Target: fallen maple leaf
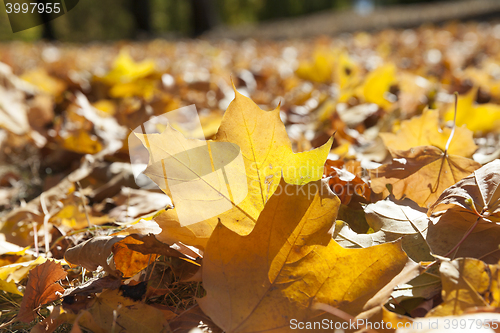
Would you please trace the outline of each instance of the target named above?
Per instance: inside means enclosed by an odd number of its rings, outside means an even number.
[[[445,211],[452,209],[459,210],[465,214],[477,215],[476,213],[482,214],[484,222],[496,223],[500,223],[500,160],[496,159],[477,170],[467,177],[458,182],[444,191],[442,193],[438,199],[429,209],[429,214],[435,217]]]
[[[60,96],[67,88],[66,84],[61,80],[57,78],[52,76],[47,73],[46,69],[41,67],[25,72],[20,78],[32,84],[38,88],[42,91],[57,98],[60,98]]]
[[[383,165],[376,169],[370,171],[371,182],[372,190],[377,193],[381,193],[385,197],[392,193],[397,200],[407,197],[414,201],[421,207],[427,207],[434,203],[445,189],[461,180],[480,167],[480,164],[470,159],[459,156],[450,155],[446,154],[438,148],[433,146],[420,146],[404,151],[395,151],[391,152],[393,159],[391,164],[387,165]],[[391,191],[386,187],[391,185]]]
[[[289,185],[282,181],[279,188],[267,203],[251,233],[246,236],[241,236],[227,228],[221,220],[208,242],[203,263],[203,285],[208,295],[198,301],[203,311],[220,327],[227,332],[287,331],[290,327],[290,320],[304,321],[322,314],[310,307],[315,301],[337,307],[350,314],[356,314],[385,302],[388,296],[378,296],[373,302],[367,302],[378,292],[389,284],[403,269],[409,260],[402,250],[400,242],[389,243],[365,249],[344,249],[331,239],[330,231],[340,204],[339,200],[331,191],[325,181],[316,181],[303,186]]]
[[[401,127],[396,134],[388,133],[380,133],[386,147],[391,150],[406,150],[420,146],[434,146],[444,151],[446,147],[446,144],[452,130],[447,127],[441,130],[438,123],[439,113],[435,110],[425,109],[421,116],[414,117],[401,123]],[[476,151],[477,147],[473,139],[473,133],[464,126],[455,128],[454,136],[449,146],[448,150],[448,154],[466,157],[470,157]]]
[[[47,261],[31,270],[28,277],[28,281],[26,287],[26,291],[22,301],[18,315],[17,320],[25,322],[30,322],[35,319],[35,315],[34,311],[44,304],[54,301],[62,296],[64,289],[61,285],[57,284],[57,281],[65,278],[67,274],[60,264],[53,261],[47,260]]]
[[[173,244],[179,241],[185,244],[196,247],[200,249],[205,249],[208,241],[219,220],[213,218],[206,221],[201,222],[186,226],[182,226],[174,209],[169,209],[158,214],[153,220],[158,224],[162,231],[158,234],[156,236],[158,240],[168,244]],[[222,214],[224,215],[232,213],[237,218],[244,218],[236,211],[232,211]]]

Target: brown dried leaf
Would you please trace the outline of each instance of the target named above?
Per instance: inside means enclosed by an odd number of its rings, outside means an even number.
[[[67,250],[65,254],[65,260],[69,263],[76,265],[79,265],[89,270],[94,271],[100,266],[108,273],[112,275],[119,276],[120,274],[117,270],[109,265],[107,260],[112,251],[113,245],[126,237],[124,236],[97,236]]]
[[[25,294],[23,298],[17,318],[17,320],[25,322],[30,322],[35,319],[34,310],[40,306],[58,299],[64,291],[64,288],[56,282],[65,278],[67,274],[64,270],[61,265],[53,261],[47,260],[46,262],[32,269],[29,274]]]

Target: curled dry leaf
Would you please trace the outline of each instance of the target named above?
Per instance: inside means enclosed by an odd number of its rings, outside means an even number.
[[[434,203],[445,189],[453,185],[480,167],[480,164],[470,159],[459,156],[450,155],[446,154],[437,147],[429,146],[420,146],[404,151],[395,151],[391,152],[393,159],[391,164],[383,165],[376,169],[370,171],[372,190],[377,193],[381,193],[385,197],[391,193],[387,188],[390,184],[392,194],[399,200],[406,196],[422,207],[427,207]]]
[[[367,306],[370,299],[391,282],[404,268],[408,261],[406,254],[402,251],[400,242],[389,243],[365,249],[344,249],[331,239],[330,231],[340,204],[339,200],[331,191],[325,181],[317,181],[301,186],[287,184],[282,180],[279,188],[267,203],[251,233],[247,236],[241,236],[219,223],[208,243],[203,263],[203,283],[208,295],[198,301],[203,311],[220,327],[227,332],[253,332],[271,330],[284,330],[289,327],[291,318],[304,321],[313,316],[326,316],[335,321],[335,317],[315,311],[311,307],[313,301],[337,307],[351,315],[381,304],[373,301]],[[413,271],[408,278],[414,277],[417,272]]]
[[[123,277],[131,277],[146,267],[155,260],[158,256],[162,255],[170,257],[185,257],[182,253],[174,249],[168,245],[157,240],[154,235],[148,235],[144,236],[138,235],[131,235],[114,244],[112,248],[114,261],[116,269],[123,273]]]
[[[65,256],[66,261],[72,264],[82,266],[90,270],[95,270],[100,266],[109,274],[120,277],[131,277],[145,268],[151,263],[160,255],[179,257],[185,257],[182,253],[172,248],[168,245],[157,240],[154,235],[141,235],[134,234],[127,236],[98,236],[81,243],[74,247],[67,250]]]
[[[500,239],[500,159],[489,163],[454,185],[445,190],[434,204],[430,207],[428,214],[433,224],[429,229],[429,242],[435,254],[446,255],[456,244],[463,241],[454,255],[460,257],[471,257],[481,259],[489,263],[497,263],[500,259],[500,251],[498,247],[498,239]],[[470,229],[470,234],[462,241],[464,236]]]
[[[423,115],[414,117],[401,123],[401,127],[396,134],[388,133],[380,133],[386,147],[390,150],[406,150],[420,146],[434,146],[444,151],[451,132],[451,128],[445,128],[441,130],[438,123],[439,113],[435,110],[424,109]],[[471,157],[477,148],[473,138],[473,133],[464,126],[456,128],[453,138],[448,149],[448,154],[465,157]]]
[[[28,277],[25,294],[23,298],[17,318],[17,320],[25,322],[30,322],[35,319],[35,315],[34,311],[41,305],[48,303],[60,298],[65,289],[61,285],[57,284],[58,281],[65,278],[67,274],[60,264],[50,260],[47,261],[31,270]]]
[[[108,262],[108,258],[112,252],[113,246],[116,243],[124,239],[126,236],[96,236],[67,250],[65,254],[65,259],[68,263],[81,266],[89,270],[94,271],[100,266],[108,273],[112,275],[119,276],[120,274],[114,267],[110,266],[111,262]]]
[[[62,297],[70,297],[79,295],[86,296],[95,293],[99,293],[106,289],[117,289],[121,286],[121,281],[120,279],[110,275],[111,276],[106,276],[101,278],[95,277],[76,287],[66,289]]]

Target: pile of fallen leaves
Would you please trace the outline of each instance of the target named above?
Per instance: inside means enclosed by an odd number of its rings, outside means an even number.
[[[451,329],[500,331],[500,25],[452,23],[440,28],[427,26],[412,30],[344,35],[337,38],[272,42],[192,41],[102,45],[0,44],[0,328],[10,331],[188,332],[194,329],[210,332],[252,332],[342,328],[346,331],[445,331]],[[203,131],[189,136],[161,122],[150,122],[157,133],[141,134],[131,130],[168,112],[195,104]],[[129,150],[132,137],[150,153],[143,177],[136,178]]]

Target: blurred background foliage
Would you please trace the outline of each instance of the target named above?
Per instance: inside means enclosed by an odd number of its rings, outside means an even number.
[[[434,2],[429,0],[269,0],[81,0],[75,9],[51,22],[54,37],[58,40],[66,42],[81,42],[158,37],[170,38],[195,36],[209,28],[231,26],[300,16],[312,13],[331,10],[339,11],[352,9],[360,11],[368,11],[372,9],[391,5],[424,2]],[[1,9],[0,14],[0,41],[18,40],[33,41],[42,38],[44,34],[44,28],[39,26],[14,34],[11,30],[6,12]],[[200,15],[210,22],[200,24]],[[140,20],[147,20],[146,27],[141,27]]]

